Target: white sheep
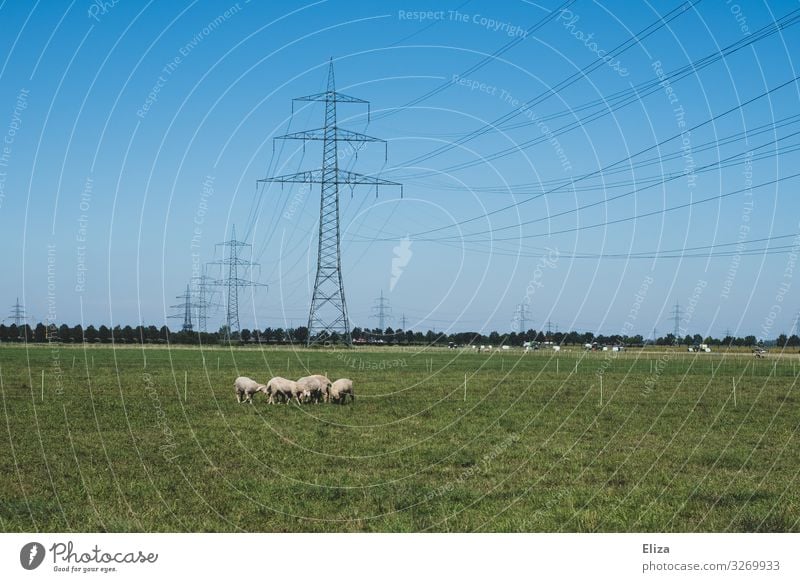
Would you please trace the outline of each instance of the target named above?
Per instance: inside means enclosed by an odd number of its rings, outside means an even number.
[[[297,395],[298,402],[308,400],[318,403],[321,401],[327,402],[329,398],[329,392],[331,385],[331,381],[326,377],[322,375],[313,375],[301,378],[296,382],[299,395]]]
[[[295,395],[297,389],[296,382],[280,377],[271,378],[263,391],[268,397],[268,404],[274,404],[277,396],[277,398],[288,404]]]
[[[247,402],[252,403],[252,398],[254,394],[265,390],[265,386],[248,377],[241,376],[236,378],[234,385],[236,395],[238,403]]]
[[[345,378],[336,380],[331,386],[329,392],[330,402],[336,402],[341,404],[345,404],[347,399],[347,395],[349,395],[352,403],[355,400],[352,380]]]

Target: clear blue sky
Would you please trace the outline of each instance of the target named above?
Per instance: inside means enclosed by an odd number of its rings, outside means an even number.
[[[800,266],[794,265],[800,222],[797,139],[800,86],[793,82],[722,117],[715,117],[800,75],[791,57],[800,53],[800,25],[788,27],[651,92],[620,102],[632,89],[747,38],[799,7],[797,2],[699,2],[592,71],[586,68],[681,4],[577,1],[530,35],[523,33],[563,3],[462,1],[435,2],[122,2],[0,2],[0,140],[0,230],[3,242],[2,310],[19,296],[36,321],[55,309],[59,323],[162,324],[192,275],[194,264],[216,260],[233,223],[262,266],[251,275],[270,288],[242,292],[242,327],[304,326],[314,274],[319,190],[287,186],[256,187],[256,179],[320,166],[320,143],[272,142],[275,135],[323,125],[321,107],[291,107],[291,98],[323,90],[329,57],[334,59],[338,90],[372,101],[371,122],[362,107],[340,105],[340,125],[388,140],[388,160],[380,145],[340,152],[343,166],[404,183],[404,199],[392,188],[341,191],[343,269],[351,320],[356,325],[375,327],[371,306],[382,289],[392,306],[394,327],[405,313],[409,327],[461,330],[509,330],[519,303],[528,307],[528,326],[616,333],[667,333],[674,303],[694,307],[683,323],[690,333],[721,335],[727,330],[769,338],[791,330],[800,305]],[[411,255],[392,284],[392,260],[405,235]],[[469,141],[459,139],[514,111],[519,115]],[[711,122],[628,161],[627,157],[713,118]],[[555,93],[520,112],[519,105],[556,87]],[[439,86],[444,89],[410,107],[403,107]],[[489,58],[460,83],[454,77]],[[456,144],[435,156],[425,156],[442,145]],[[516,38],[520,41],[499,55],[490,56]]]

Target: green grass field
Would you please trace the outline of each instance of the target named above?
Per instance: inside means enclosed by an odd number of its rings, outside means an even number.
[[[426,352],[357,349],[346,351],[226,349],[1,346],[2,418],[0,433],[0,531],[401,531],[800,531],[798,355],[756,361],[752,356],[666,352],[585,353],[479,354],[442,348]],[[295,379],[310,372],[355,380],[355,405],[269,406],[261,394],[253,405],[237,405],[231,383],[239,373],[265,382],[275,374]]]

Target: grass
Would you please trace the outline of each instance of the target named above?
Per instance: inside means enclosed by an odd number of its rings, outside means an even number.
[[[237,349],[2,346],[0,350],[0,406],[0,531],[381,531],[800,531],[798,424],[800,420],[795,356],[756,361],[750,355],[689,354],[673,352],[489,354],[440,349],[425,352],[358,349],[345,352]],[[239,373],[265,381],[273,374],[296,378],[310,372],[354,379],[356,405],[268,406],[262,396],[252,405],[237,405],[231,384]],[[42,401],[41,372],[45,373],[45,397]],[[733,401],[732,378],[736,378],[736,407]]]

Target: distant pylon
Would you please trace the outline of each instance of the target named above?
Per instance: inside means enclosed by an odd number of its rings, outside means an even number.
[[[228,249],[228,257],[211,263],[227,269],[227,276],[215,281],[215,284],[224,288],[226,292],[226,326],[225,336],[228,340],[240,331],[238,291],[240,287],[247,287],[266,286],[239,276],[239,268],[245,271],[259,264],[240,257],[240,249],[251,246],[250,244],[236,240],[235,224],[232,228],[231,239],[216,245]]]
[[[669,318],[674,321],[674,329],[673,334],[675,338],[676,343],[680,343],[680,336],[679,338],[680,331],[680,327],[681,313],[680,306],[677,301],[673,309],[673,315]]]
[[[382,289],[379,296],[381,297],[375,299],[375,304],[373,307],[374,315],[372,316],[378,320],[378,326],[382,333],[386,328],[386,321],[390,311],[389,300],[383,296]]]
[[[17,328],[21,327],[25,322],[27,318],[24,307],[19,301],[18,297],[16,303],[12,306],[10,315],[8,319],[14,322]]]
[[[377,188],[381,185],[400,186],[397,183],[339,169],[338,142],[386,142],[380,139],[337,127],[337,103],[369,104],[367,101],[336,92],[332,58],[328,68],[327,91],[294,99],[296,101],[325,102],[325,125],[321,128],[287,134],[275,139],[318,140],[323,142],[322,169],[262,179],[258,182],[297,183],[321,183],[320,213],[316,275],[308,321],[308,345],[337,339],[349,346],[352,342],[350,324],[347,311],[341,267],[339,211],[339,185],[373,185]]]
[[[216,307],[220,305],[212,300],[215,280],[207,275],[204,269],[202,274],[193,278],[195,305],[197,312],[197,318],[199,331],[204,333],[208,331],[207,324],[209,317],[208,312],[210,307]]]
[[[187,284],[185,293],[176,297],[177,298],[183,300],[182,303],[170,306],[173,309],[177,309],[182,310],[178,313],[168,316],[168,318],[183,318],[182,332],[193,332],[193,318],[192,313],[195,308],[195,306],[192,301],[192,295],[190,291],[190,285]]]
[[[515,315],[518,325],[517,331],[520,333],[525,333],[527,330],[527,314],[528,316],[527,307],[525,304],[519,304]]]

